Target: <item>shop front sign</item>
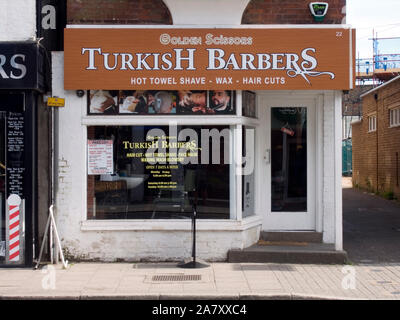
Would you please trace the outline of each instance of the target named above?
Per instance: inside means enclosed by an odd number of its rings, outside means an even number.
[[[119,89],[148,90],[156,87],[163,90],[195,89],[268,90],[290,89],[301,90],[314,89],[346,90],[352,88],[354,83],[354,30],[346,28],[231,29],[120,29],[70,28],[65,30],[65,90],[86,89]]]
[[[36,42],[4,42],[0,44],[0,89],[28,89],[44,91],[46,86],[45,64],[44,51]]]

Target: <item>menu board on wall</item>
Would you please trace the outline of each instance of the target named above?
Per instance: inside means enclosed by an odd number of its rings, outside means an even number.
[[[109,174],[113,174],[113,140],[88,140],[88,174],[91,175]]]
[[[24,117],[22,113],[14,113],[10,112],[7,118],[6,124],[7,128],[7,194],[16,194],[23,198],[23,183],[25,170],[24,155],[25,148],[24,141]]]

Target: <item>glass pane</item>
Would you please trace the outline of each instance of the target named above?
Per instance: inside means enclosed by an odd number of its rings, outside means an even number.
[[[389,110],[389,116],[390,126],[392,126],[394,122],[394,110]]]
[[[208,127],[204,126],[187,127],[179,125],[176,130],[166,126],[100,126],[88,128],[88,219],[173,219],[186,218],[191,215],[191,205],[197,203],[198,218],[219,219],[229,219],[229,173],[229,127],[223,126]],[[191,158],[191,164],[181,160]],[[187,152],[183,150],[185,144]]]
[[[291,212],[298,211],[307,211],[307,108],[303,107],[284,107],[280,108],[271,108],[271,210],[275,212],[287,211]]]

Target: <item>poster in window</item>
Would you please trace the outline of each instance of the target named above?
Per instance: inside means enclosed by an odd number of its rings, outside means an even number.
[[[142,91],[125,90],[121,90],[119,93],[119,114],[140,114],[144,115],[151,114],[176,114],[176,103],[177,99],[175,91],[158,91],[154,90]]]
[[[246,117],[249,117],[256,118],[256,96],[255,92],[249,91],[243,91],[242,94],[242,115]]]
[[[139,90],[91,90],[88,96],[88,114],[93,115],[101,114],[108,115],[190,115],[235,114],[235,109],[234,92],[227,90],[205,91],[207,90],[183,90],[179,91]]]
[[[112,90],[90,90],[89,95],[89,114],[118,114],[118,91]]]
[[[235,114],[235,111],[234,96],[233,92],[228,90],[211,90],[213,91],[209,91],[209,109],[212,111],[209,113],[218,114]]]
[[[88,140],[88,174],[90,175],[113,174],[113,140]]]
[[[207,101],[207,91],[203,90],[183,90],[178,92],[178,96],[179,100],[178,105],[178,114],[207,114],[211,113],[211,109],[208,108]]]
[[[118,95],[119,107],[119,113],[123,114],[124,113],[130,114],[147,113],[147,97],[143,91],[121,90]]]

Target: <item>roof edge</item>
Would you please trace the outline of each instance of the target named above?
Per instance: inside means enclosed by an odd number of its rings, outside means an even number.
[[[400,74],[392,79],[382,84],[377,87],[370,90],[360,95],[360,98],[362,98],[376,91],[381,89],[387,85],[388,85],[393,82],[399,79],[400,79]]]

